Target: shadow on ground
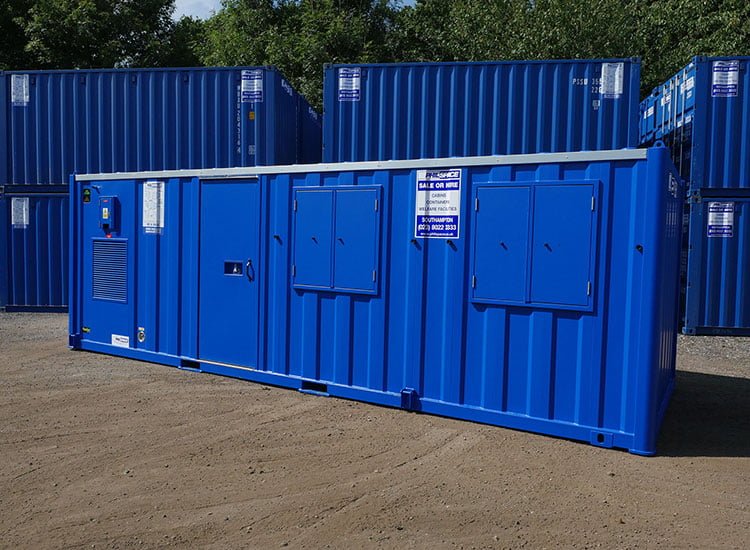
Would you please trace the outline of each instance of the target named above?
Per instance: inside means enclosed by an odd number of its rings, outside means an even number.
[[[750,457],[750,379],[699,373],[677,371],[676,389],[664,420],[658,445],[658,454],[664,456],[683,456]]]

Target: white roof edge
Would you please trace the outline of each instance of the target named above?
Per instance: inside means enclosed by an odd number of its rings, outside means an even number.
[[[79,174],[75,176],[76,181],[97,181],[119,179],[162,179],[179,177],[184,178],[196,177],[212,179],[227,178],[251,178],[264,175],[326,172],[343,172],[432,168],[459,168],[475,166],[485,166],[579,162],[641,160],[646,158],[647,149],[623,149],[617,150],[551,153],[464,157],[455,157],[428,159],[330,163],[207,169],[195,169],[89,174]]]

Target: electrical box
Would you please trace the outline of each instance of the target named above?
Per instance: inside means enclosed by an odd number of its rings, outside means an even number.
[[[103,231],[109,234],[117,232],[117,219],[118,201],[116,196],[105,196],[100,198],[99,203],[99,224]]]

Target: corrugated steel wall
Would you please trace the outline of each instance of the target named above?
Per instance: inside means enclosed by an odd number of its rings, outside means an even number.
[[[750,277],[746,268],[750,263],[750,250],[746,242],[750,237],[750,226],[747,222],[746,205],[750,189],[750,57],[695,57],[693,61],[658,88],[642,104],[641,142],[647,145],[661,139],[671,149],[674,162],[689,186],[689,233],[687,248],[684,331],[689,334],[750,334]],[[708,212],[711,203],[731,205],[731,229],[720,230],[717,226],[719,210],[713,216]]]
[[[645,160],[552,163],[470,167],[463,170],[459,236],[448,239],[415,238],[416,169],[350,170],[260,176],[260,256],[251,258],[258,274],[259,296],[258,321],[246,330],[259,330],[257,363],[232,366],[221,360],[201,361],[199,325],[207,310],[198,306],[201,268],[195,252],[200,235],[195,220],[204,211],[201,189],[221,182],[165,177],[171,211],[162,237],[135,240],[130,275],[137,294],[118,315],[85,293],[89,267],[78,250],[74,269],[75,307],[70,314],[73,346],[388,405],[563,436],[648,454],[654,452],[657,430],[673,384],[676,338],[677,276],[682,196],[665,149],[652,149]],[[575,289],[584,301],[579,305],[533,302],[534,286],[526,286],[527,305],[476,299],[472,281],[480,251],[477,222],[491,204],[474,201],[484,189],[568,189],[590,187],[581,215],[592,220],[590,250],[585,239],[569,238],[576,261],[565,256],[559,270],[530,266],[529,277],[546,277],[545,289],[557,292],[577,262],[583,266],[591,284],[587,292],[584,278]],[[300,192],[365,193],[368,215],[345,204],[336,214],[337,239],[327,233],[331,218],[322,208],[305,209]],[[138,182],[80,182],[75,193],[94,184],[105,194],[118,194],[131,211],[123,213],[122,238],[139,229]],[[374,239],[370,255],[358,246],[353,256],[302,264],[299,251],[330,239],[337,249],[366,234]],[[554,201],[536,219],[555,235],[578,222]],[[77,235],[100,234],[94,211],[76,202]],[[230,331],[236,296],[228,285],[224,304],[214,304]],[[337,280],[340,269],[361,270],[361,286]],[[111,348],[110,335],[118,331],[132,343],[126,348]],[[311,216],[312,242],[296,216]],[[137,327],[158,336],[137,342]],[[243,349],[251,339],[248,335],[228,344]],[[329,276],[313,280],[307,270],[329,271]],[[74,247],[88,246],[89,240],[79,237]]]
[[[100,173],[147,170],[230,167],[295,163],[303,152],[297,150],[297,111],[309,107],[304,99],[298,106],[298,96],[274,68],[239,68],[157,69],[13,72],[0,73],[6,100],[3,104],[6,120],[4,128],[8,150],[6,163],[0,166],[0,184],[65,184],[71,173]],[[243,96],[243,75],[248,72],[261,71],[263,85],[253,84],[256,96]]]
[[[210,68],[0,72],[0,130],[4,139],[0,147],[0,192],[32,193],[42,187],[67,185],[70,173],[101,173],[146,170],[234,167],[320,161],[320,124],[306,100],[295,92],[279,72],[271,67]],[[51,257],[12,269],[2,274],[9,293],[0,293],[0,307],[66,306],[65,292],[38,294],[37,287],[57,284],[67,276],[67,256],[57,257],[59,236],[29,235],[27,239],[36,241],[39,251],[50,251]],[[16,243],[6,240],[19,232],[3,225],[0,253],[14,254]],[[47,273],[51,266],[60,266],[57,272]]]
[[[6,309],[10,310],[30,307],[46,310],[66,309],[68,302],[68,194],[63,189],[56,193],[19,193],[7,194],[0,198],[0,257],[2,264],[0,271],[0,292],[7,297]]]
[[[640,63],[639,59],[613,59],[609,60],[471,63],[438,63],[326,66],[324,80],[324,162],[428,158],[458,156],[617,149],[638,146]]]

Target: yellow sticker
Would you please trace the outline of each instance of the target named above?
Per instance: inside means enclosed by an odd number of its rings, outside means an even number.
[[[249,114],[249,120],[255,120],[255,113],[254,111],[250,111]]]

